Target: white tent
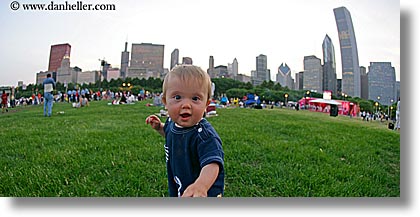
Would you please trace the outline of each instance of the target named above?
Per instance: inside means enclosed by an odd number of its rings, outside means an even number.
[[[311,103],[321,103],[336,105],[341,105],[341,103],[334,100],[324,99],[316,99],[308,101]]]

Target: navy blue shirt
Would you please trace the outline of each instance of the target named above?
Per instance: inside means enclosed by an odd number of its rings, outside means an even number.
[[[211,163],[217,163],[219,166],[219,173],[216,180],[207,193],[209,197],[223,196],[224,190],[224,153],[222,147],[222,142],[219,136],[215,130],[206,119],[203,118],[197,125],[187,128],[177,127],[169,117],[164,126],[165,137],[166,139],[165,149],[168,178],[169,194],[172,197],[182,196],[184,190],[198,178],[203,167]]]

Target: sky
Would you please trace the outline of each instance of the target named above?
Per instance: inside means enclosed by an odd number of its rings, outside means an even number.
[[[271,71],[271,79],[274,80],[280,65],[285,62],[291,69],[292,75],[303,70],[303,56],[315,55],[322,60],[322,43],[326,35],[329,34],[335,48],[337,67],[337,77],[341,79],[341,60],[337,29],[333,9],[343,6],[350,11],[355,31],[359,57],[359,64],[368,68],[371,62],[391,62],[396,72],[396,79],[400,81],[400,2],[396,0],[287,0],[146,0],[130,1],[104,0],[80,1],[85,4],[115,4],[115,10],[93,11],[26,11],[22,9],[24,3],[50,4],[51,0],[18,0],[21,7],[17,10],[11,10],[11,1],[1,1],[0,14],[0,58],[2,65],[0,76],[0,86],[16,86],[18,81],[22,81],[26,84],[35,83],[36,73],[48,69],[49,54],[51,45],[65,43],[71,44],[71,67],[77,66],[84,71],[100,70],[100,59],[104,59],[114,67],[120,67],[122,51],[127,40],[130,53],[132,43],[146,43],[161,44],[165,45],[164,68],[170,68],[170,54],[175,48],[179,49],[181,62],[183,57],[191,57],[194,64],[207,70],[210,56],[214,56],[215,66],[231,64],[236,57],[240,74],[251,75],[251,71],[256,69],[256,57],[261,54],[267,55],[268,67]],[[54,4],[64,4],[65,0],[55,0]],[[67,3],[76,4],[76,0],[68,0]]]

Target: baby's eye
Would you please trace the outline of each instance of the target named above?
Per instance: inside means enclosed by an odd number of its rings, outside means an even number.
[[[181,99],[181,96],[179,95],[175,95],[173,98],[177,100]]]
[[[199,101],[200,99],[200,97],[196,96],[191,98],[193,99],[191,100],[195,101]]]

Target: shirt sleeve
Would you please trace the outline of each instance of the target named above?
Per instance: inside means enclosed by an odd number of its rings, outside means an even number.
[[[198,149],[200,165],[202,167],[211,163],[218,163],[222,171],[222,169],[224,165],[224,153],[222,147],[221,139],[214,136],[210,136],[203,141],[199,144]]]

